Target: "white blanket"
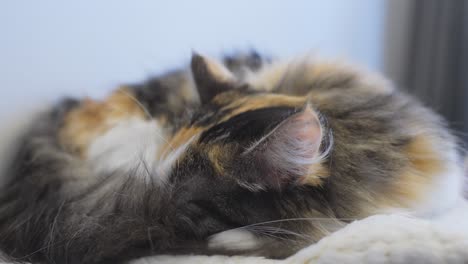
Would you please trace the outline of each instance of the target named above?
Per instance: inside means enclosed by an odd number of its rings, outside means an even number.
[[[468,201],[462,199],[456,207],[442,215],[432,219],[424,219],[414,218],[398,215],[380,215],[372,216],[362,220],[353,222],[344,228],[324,238],[315,244],[311,245],[285,260],[271,260],[257,257],[195,256],[159,256],[132,261],[132,264],[141,264],[164,263],[170,264],[187,263],[198,263],[202,264],[219,263],[238,264],[264,263],[369,263],[468,263]]]

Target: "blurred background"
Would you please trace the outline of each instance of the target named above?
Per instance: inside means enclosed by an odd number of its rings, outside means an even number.
[[[401,87],[415,94],[449,119],[451,124],[466,141],[468,129],[468,74],[468,1],[460,0],[358,0],[250,1],[246,0],[228,1],[156,1],[152,0],[132,1],[109,0],[95,1],[89,0],[73,1],[47,0],[36,1],[16,0],[0,2],[0,120],[10,117],[22,109],[66,95],[84,95],[101,96],[120,83],[136,82],[163,71],[186,64],[193,50],[206,54],[216,56],[235,51],[253,48],[276,57],[286,57],[306,53],[318,54],[322,57],[347,59],[383,73]]]

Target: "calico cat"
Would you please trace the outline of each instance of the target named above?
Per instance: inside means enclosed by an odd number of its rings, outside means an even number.
[[[5,176],[8,180],[0,192],[0,248],[11,261],[39,263],[120,263],[139,257],[158,254],[230,254],[259,255],[272,258],[284,258],[354,220],[378,213],[397,212],[420,216],[435,214],[451,206],[460,195],[462,173],[456,141],[440,117],[385,81],[362,70],[336,63],[299,60],[272,62],[255,53],[226,57],[222,63],[194,54],[189,68],[173,71],[140,84],[122,86],[104,100],[66,99],[38,118],[24,136],[15,159]]]

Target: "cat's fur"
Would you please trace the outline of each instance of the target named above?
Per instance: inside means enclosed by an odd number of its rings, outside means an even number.
[[[245,55],[226,57],[223,64],[194,54],[190,68],[175,71],[140,84],[121,87],[104,100],[65,100],[36,120],[24,137],[0,194],[0,247],[12,260],[39,263],[115,263],[142,256],[165,253],[248,254],[279,258],[287,256],[351,221],[377,213],[397,211],[421,216],[435,213],[451,205],[460,195],[461,170],[455,140],[441,118],[383,80],[365,72],[340,64],[302,60],[272,63],[253,53]]]

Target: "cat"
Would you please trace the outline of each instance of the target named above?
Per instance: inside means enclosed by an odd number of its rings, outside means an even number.
[[[37,118],[23,136],[13,162],[5,175],[7,180],[0,192],[0,247],[7,259],[18,262],[49,263],[118,263],[145,256],[160,254],[197,254],[258,255],[270,258],[284,258],[351,222],[374,214],[396,212],[419,216],[430,216],[449,208],[460,196],[462,169],[456,141],[442,118],[382,78],[353,66],[332,62],[303,59],[276,61],[252,52],[225,57],[222,62],[193,53],[189,67],[166,73],[140,84],[131,84],[120,87],[103,100],[86,99],[65,99]]]

